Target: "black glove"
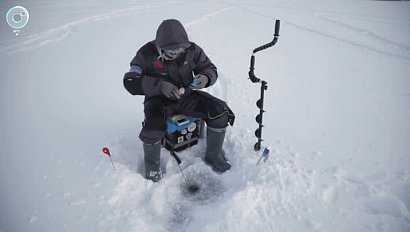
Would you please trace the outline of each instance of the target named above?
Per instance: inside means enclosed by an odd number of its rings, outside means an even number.
[[[180,99],[181,96],[177,87],[173,84],[169,82],[161,80],[158,84],[159,85],[160,93],[163,95],[168,98],[174,98]]]
[[[194,89],[200,89],[205,88],[208,82],[208,77],[202,74],[200,74],[196,75],[193,79],[193,80],[191,84],[191,88]]]

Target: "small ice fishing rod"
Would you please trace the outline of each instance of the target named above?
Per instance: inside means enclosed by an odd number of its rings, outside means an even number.
[[[259,151],[261,147],[261,142],[263,141],[262,136],[262,131],[263,123],[262,125],[263,117],[263,113],[265,112],[263,108],[264,100],[264,91],[267,90],[267,82],[256,77],[254,73],[255,59],[255,53],[266,49],[275,45],[278,39],[279,35],[280,24],[280,20],[276,20],[275,25],[275,31],[273,41],[264,45],[258,47],[254,49],[251,58],[250,64],[249,77],[252,82],[253,83],[257,83],[261,82],[261,96],[259,100],[257,100],[256,104],[260,111],[258,115],[256,117],[256,121],[259,126],[257,130],[256,128],[255,135],[258,140],[254,145],[254,149],[255,151]]]
[[[171,148],[170,150],[170,154],[176,161],[179,168],[181,174],[186,184],[187,188],[189,192],[194,194],[195,193],[199,190],[199,186],[197,184],[189,183],[183,172],[183,171],[180,165],[182,162],[174,150],[174,149]]]

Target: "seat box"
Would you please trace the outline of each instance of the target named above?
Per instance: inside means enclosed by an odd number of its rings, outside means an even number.
[[[164,147],[169,150],[180,151],[197,144],[198,138],[202,137],[203,126],[204,124],[202,119],[198,118],[190,117],[182,115],[176,115],[168,119],[167,124],[167,130],[165,134],[164,138],[162,142]]]

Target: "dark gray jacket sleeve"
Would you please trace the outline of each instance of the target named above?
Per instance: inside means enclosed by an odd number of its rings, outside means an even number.
[[[216,67],[206,55],[202,48],[195,44],[195,54],[194,59],[195,65],[195,69],[193,70],[195,75],[202,74],[208,77],[208,82],[206,86],[207,87],[213,85],[216,81],[218,76]]]
[[[128,92],[134,95],[144,95],[149,97],[153,96],[160,95],[160,87],[158,83],[159,79],[144,75],[145,63],[145,59],[141,54],[139,50],[136,55],[132,60],[130,64],[131,67],[129,72],[125,73],[123,81],[124,85]]]
[[[161,79],[148,76],[144,76],[142,79],[142,89],[145,96],[149,97],[161,95],[160,88],[160,80]]]

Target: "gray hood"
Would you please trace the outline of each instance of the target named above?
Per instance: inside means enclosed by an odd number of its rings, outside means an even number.
[[[188,48],[191,44],[188,39],[188,37],[185,29],[182,24],[178,20],[174,19],[167,19],[169,20],[164,20],[160,25],[157,30],[156,37],[156,45],[158,49],[171,49],[184,48],[184,49]]]

